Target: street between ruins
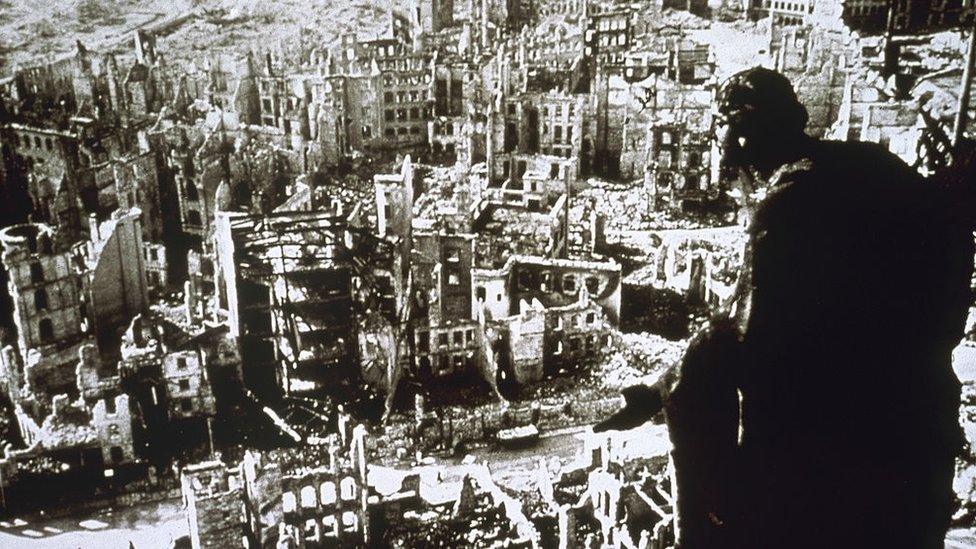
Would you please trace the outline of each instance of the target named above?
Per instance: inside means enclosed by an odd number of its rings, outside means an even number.
[[[120,509],[101,510],[58,519],[36,518],[0,521],[0,547],[14,549],[60,549],[69,548],[130,549],[130,544],[137,549],[167,549],[173,540],[188,534],[180,499],[170,500]],[[589,426],[565,429],[543,435],[535,445],[517,449],[507,449],[493,444],[473,449],[463,458],[437,460],[433,463],[395,472],[397,476],[410,473],[433,474],[446,483],[461,482],[470,463],[482,463],[487,465],[500,486],[515,490],[534,480],[540,467],[548,467],[553,472],[557,461],[562,468],[577,459],[585,459],[585,450],[609,438],[611,447],[618,451],[649,454],[664,453],[670,447],[665,426],[649,424],[629,431],[601,435],[592,433]],[[957,375],[965,382],[976,378],[976,348],[959,346],[955,354]],[[955,529],[948,532],[946,549],[976,548],[976,529]],[[373,467],[370,476],[376,470],[385,468]]]
[[[94,511],[58,519],[28,517],[0,521],[0,547],[15,549],[23,548],[54,549],[74,548],[129,549],[130,540],[136,549],[149,549],[168,548],[171,540],[187,534],[187,525],[182,514],[182,504],[177,498],[166,501],[120,509]],[[494,445],[473,449],[470,454],[477,463],[486,463],[503,485],[522,481],[540,467],[540,462],[558,460],[563,466],[582,454],[588,439],[605,438],[589,432],[589,427],[560,430],[543,436],[536,445],[518,449],[505,449]],[[666,432],[663,426],[650,425],[625,433],[615,433],[612,438],[615,444],[629,444],[643,437],[655,441],[657,448],[666,448]],[[464,476],[468,459],[445,460],[429,465],[418,466],[408,471],[439,470],[441,479],[446,482],[460,482]]]

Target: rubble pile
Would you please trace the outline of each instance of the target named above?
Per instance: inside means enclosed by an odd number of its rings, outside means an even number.
[[[635,230],[649,228],[648,223],[645,219],[648,211],[647,199],[639,183],[617,183],[594,179],[588,179],[586,188],[573,197],[570,215],[571,219],[584,219],[589,216],[588,208],[592,207],[598,215],[603,215],[606,220],[606,229],[608,233],[617,233],[628,230]]]
[[[641,231],[661,229],[691,229],[714,225],[710,219],[691,216],[677,216],[668,210],[652,211],[648,203],[647,192],[639,181],[630,183],[613,182],[592,178],[586,182],[587,187],[573,196],[570,211],[570,220],[585,220],[591,215],[591,210],[605,219],[608,238],[629,231]]]
[[[572,395],[571,401],[593,400],[617,396],[622,388],[641,383],[653,383],[662,373],[679,360],[686,346],[687,341],[674,341],[649,333],[630,333],[612,332],[611,343],[592,364],[580,365],[576,371],[554,377],[524,390],[519,400],[539,402],[546,405],[567,401],[567,395]]]
[[[60,396],[55,399],[54,412],[44,420],[39,438],[41,445],[46,448],[58,448],[90,445],[95,442],[96,434],[90,424],[91,418],[90,412],[80,403],[69,403],[66,397]]]
[[[675,342],[656,335],[645,333],[620,333],[614,338],[613,343],[604,353],[604,359],[600,362],[599,375],[603,386],[608,390],[617,391],[631,385],[653,383],[667,369],[679,361],[687,344],[683,341]]]

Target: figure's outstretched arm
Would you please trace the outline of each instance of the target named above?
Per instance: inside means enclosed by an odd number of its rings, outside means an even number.
[[[664,374],[660,380],[652,385],[636,385],[625,388],[621,392],[625,402],[624,407],[612,416],[594,426],[592,430],[596,433],[614,430],[626,430],[635,428],[649,421],[663,410],[667,392],[667,384],[664,380],[665,377],[674,377],[671,371],[676,371],[678,367],[674,366],[669,372]]]

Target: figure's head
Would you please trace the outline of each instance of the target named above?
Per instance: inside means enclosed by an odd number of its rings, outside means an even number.
[[[718,92],[714,114],[716,137],[722,150],[724,164],[742,167],[761,168],[780,159],[784,152],[784,147],[795,146],[802,137],[808,118],[807,111],[799,101],[790,81],[780,73],[763,67],[754,67],[735,74],[724,83]]]

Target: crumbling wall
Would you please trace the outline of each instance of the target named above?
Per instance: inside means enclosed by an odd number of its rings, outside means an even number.
[[[358,332],[358,342],[363,381],[386,394],[393,391],[399,381],[401,372],[397,354],[395,336],[392,325],[388,323],[377,325],[368,326]]]
[[[838,117],[843,99],[844,87],[848,72],[845,44],[846,33],[818,27],[810,29],[777,29],[773,28],[770,49],[774,58],[774,66],[790,79],[801,103],[806,107],[809,115],[807,133],[814,136],[823,136]]]
[[[159,183],[154,152],[147,152],[136,156],[119,160],[112,164],[115,187],[115,193],[119,208],[124,209],[138,208],[141,213],[141,224],[144,240],[151,242],[160,242],[163,235],[162,217],[159,200]]]
[[[511,353],[511,360],[515,381],[523,385],[541,380],[543,376],[545,344],[546,313],[541,303],[535,300],[530,304],[523,300],[520,304],[520,312],[509,320],[509,334]]]
[[[276,539],[278,526],[283,520],[283,513],[281,497],[282,491],[282,472],[279,464],[266,459],[264,455],[248,450],[239,467],[240,474],[243,481],[244,502],[246,526],[249,537],[263,547],[268,539]]]
[[[77,366],[75,370],[76,383],[80,395],[85,401],[90,403],[107,395],[118,393],[119,383],[119,376],[113,376],[103,377],[99,372],[100,365],[96,347],[92,344],[85,344],[79,349]]]
[[[91,410],[92,419],[91,424],[96,434],[97,439],[102,452],[103,459],[106,464],[119,464],[135,460],[132,435],[132,418],[129,407],[129,395],[119,395],[114,397],[107,397],[96,402]]]
[[[329,468],[318,468],[302,471],[283,477],[282,482],[283,522],[291,527],[303,529],[308,520],[315,520],[314,536],[319,539],[342,538],[348,543],[355,539],[362,540],[367,527],[366,502],[366,493],[368,489],[351,469],[333,466]]]
[[[231,543],[239,543],[241,538],[241,482],[235,473],[218,460],[187,467],[181,473],[181,489],[189,530],[190,543],[193,549],[223,549]]]
[[[462,443],[492,441],[499,430],[533,424],[543,432],[596,423],[618,411],[622,405],[620,397],[607,398],[590,399],[561,403],[549,403],[528,405],[495,403],[472,409],[452,409],[421,430],[413,423],[396,418],[386,425],[383,435],[368,439],[369,450],[392,456],[398,447],[409,451],[453,448]]]
[[[75,370],[82,345],[91,340],[86,339],[62,346],[49,346],[44,348],[43,352],[38,349],[31,349],[24,360],[24,375],[25,385],[22,389],[47,401],[54,395],[64,393],[75,393],[77,389],[75,375]]]
[[[162,371],[166,386],[166,393],[169,401],[168,406],[169,415],[171,419],[213,416],[216,412],[214,396],[204,367],[196,351],[177,351],[164,356],[162,360]]]
[[[144,310],[148,304],[148,289],[140,228],[139,213],[138,209],[125,212],[117,211],[110,222],[105,223],[98,231],[99,240],[93,243],[93,252],[89,261],[91,266],[90,284],[91,306],[96,329],[102,333],[124,323],[128,323],[132,317]]]
[[[56,233],[46,226],[39,224],[24,224],[5,228],[0,235],[3,246],[3,266],[9,277],[8,286],[14,306],[14,321],[17,328],[18,346],[22,357],[27,358],[31,349],[77,338],[84,330],[77,279],[71,264],[71,253],[57,248]]]
[[[509,285],[511,297],[510,303],[517,303],[521,300],[538,299],[545,307],[564,306],[576,303],[580,298],[580,293],[584,288],[588,296],[603,308],[609,321],[614,324],[619,321],[621,281],[621,267],[612,260],[603,262],[595,261],[552,259],[523,256],[517,256],[510,259],[510,273]]]
[[[547,372],[558,372],[561,368],[574,369],[600,355],[607,344],[610,326],[605,313],[601,307],[589,298],[584,289],[577,303],[562,307],[552,307],[545,310],[545,363]]]

